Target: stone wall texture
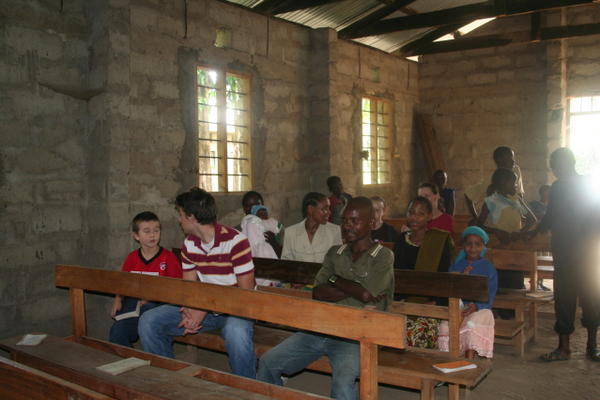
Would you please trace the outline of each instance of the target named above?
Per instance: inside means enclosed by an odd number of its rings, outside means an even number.
[[[503,145],[512,147],[523,173],[526,196],[528,200],[536,199],[539,186],[554,181],[546,160],[551,151],[566,144],[566,104],[569,96],[585,96],[599,93],[600,77],[597,67],[600,35],[537,43],[518,44],[501,47],[455,52],[424,56],[419,64],[419,109],[432,116],[437,138],[448,169],[449,186],[457,189],[457,213],[467,213],[463,198],[464,189],[470,185],[488,180],[496,167],[491,156],[495,148]],[[598,6],[570,8],[569,10],[544,14],[543,21],[544,26],[559,26],[562,20],[571,25],[600,21]],[[518,16],[494,21],[477,31],[478,35],[505,32],[528,31],[530,24],[529,16]]]
[[[144,209],[156,212],[163,222],[163,247],[180,246],[183,236],[175,219],[174,197],[197,183],[196,149],[197,143],[195,70],[198,65],[233,70],[252,77],[252,156],[253,188],[263,193],[272,213],[287,225],[300,221],[300,198],[308,191],[328,192],[324,180],[333,173],[342,176],[352,194],[380,194],[404,207],[413,170],[412,108],[417,100],[417,64],[339,39],[332,29],[313,30],[215,0],[188,2],[187,20],[180,0],[84,0],[63,2],[9,0],[0,3],[0,117],[2,124],[0,155],[0,255],[1,337],[38,329],[65,336],[69,330],[69,310],[66,292],[53,286],[53,267],[59,263],[118,269],[127,253],[137,247],[130,234],[130,218]],[[394,184],[373,188],[362,187],[359,174],[360,97],[366,94],[386,97],[394,103]],[[111,322],[108,313],[110,296],[88,295],[90,334],[104,338]],[[241,193],[216,194],[221,222],[236,226],[241,219]],[[214,47],[217,30],[231,31],[231,44],[224,48]]]

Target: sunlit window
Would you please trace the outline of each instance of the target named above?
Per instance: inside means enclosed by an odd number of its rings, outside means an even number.
[[[600,178],[600,96],[583,97],[571,98],[569,106],[569,146],[575,154],[577,162],[577,169],[580,174],[586,175],[596,178]]]
[[[251,188],[250,138],[250,78],[240,75],[208,68],[198,67],[197,72],[198,102],[198,152],[199,186],[209,191],[216,192],[231,192],[246,191]]]
[[[390,142],[391,132],[391,115],[390,102],[379,98],[367,97],[362,97],[362,122],[362,180],[364,185],[389,183],[391,179],[390,174],[391,144]]]

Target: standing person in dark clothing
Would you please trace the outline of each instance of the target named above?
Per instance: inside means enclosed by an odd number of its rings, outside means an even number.
[[[398,237],[398,233],[393,226],[388,224],[383,221],[386,209],[386,205],[385,201],[382,197],[378,196],[372,196],[371,200],[373,204],[374,214],[374,219],[375,219],[371,234],[373,240],[377,240],[383,242],[395,242]]]
[[[582,310],[582,325],[587,328],[588,335],[586,356],[593,361],[600,361],[596,338],[598,326],[600,322],[600,301],[599,274],[596,255],[591,254],[598,249],[594,238],[599,238],[592,230],[596,211],[586,183],[585,179],[575,171],[575,157],[569,148],[559,148],[550,155],[550,166],[557,179],[552,185],[546,214],[534,232],[544,232],[550,230],[552,234],[551,244],[555,268],[555,304],[556,322],[554,328],[559,336],[558,348],[541,356],[542,361],[553,361],[568,360],[570,356],[570,336],[574,330],[574,322],[578,297]]]
[[[443,207],[443,211],[449,215],[454,216],[455,212],[455,189],[449,188],[447,186],[448,176],[446,171],[440,169],[435,171],[432,178],[432,182],[437,186],[440,194],[440,203]]]
[[[341,178],[338,176],[330,176],[326,182],[331,195],[329,198],[330,206],[329,222],[337,225],[341,225],[342,215],[344,209],[348,203],[352,198],[352,196],[344,191],[344,187]]]

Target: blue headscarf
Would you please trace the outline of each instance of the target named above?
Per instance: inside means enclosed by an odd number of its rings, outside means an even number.
[[[267,211],[269,210],[263,205],[253,205],[251,209],[251,214],[255,215],[256,216],[259,210],[263,209]]]
[[[460,238],[464,240],[467,236],[474,235],[479,236],[482,240],[485,246],[489,241],[489,237],[487,233],[481,228],[477,226],[468,226],[462,233]],[[463,248],[459,253],[455,260],[455,264],[456,263],[466,258],[466,254]],[[483,258],[487,252],[487,249],[484,245],[484,247],[480,254],[480,257]]]

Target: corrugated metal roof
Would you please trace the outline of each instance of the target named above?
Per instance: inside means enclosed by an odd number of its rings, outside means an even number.
[[[311,8],[280,14],[277,17],[313,28],[331,28],[339,31],[370,14],[380,8],[386,6],[379,0],[344,0]],[[380,35],[353,39],[357,42],[388,52],[393,52],[408,43],[421,37],[434,28],[424,28],[401,31]],[[417,0],[406,6],[407,11],[419,13],[430,12],[477,3],[482,0]],[[264,0],[227,0],[227,1],[250,8],[256,6]],[[408,15],[402,8],[385,18],[394,18]]]

